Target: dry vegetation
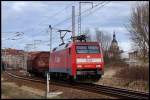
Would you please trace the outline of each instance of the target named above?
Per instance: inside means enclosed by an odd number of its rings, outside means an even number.
[[[137,81],[135,80],[140,80],[147,81],[148,83],[149,79],[149,67],[137,66],[133,66],[135,67],[126,67],[117,72],[115,76],[121,78],[132,80]]]
[[[139,51],[140,51],[141,55],[138,57],[142,58],[140,59],[143,60],[145,63],[147,59],[149,62],[149,2],[147,1],[143,1],[138,3],[134,6],[133,5],[131,16],[129,22],[130,23],[127,29],[129,30],[130,34],[130,38],[133,43],[134,47],[133,45],[134,49],[135,49]]]
[[[140,66],[134,66],[136,67],[130,66],[130,67],[126,64],[121,63],[117,65],[118,64],[111,62],[113,63],[110,63],[106,65],[105,66],[104,76],[99,80],[100,81],[95,84],[99,84],[103,85],[116,87],[121,88],[129,89],[139,91],[145,92],[149,92],[149,67],[147,66],[148,67]]]
[[[118,61],[111,59],[113,60],[105,61],[104,60],[104,65],[105,63],[104,67],[109,69],[110,68],[124,68],[129,67],[129,63],[128,65],[124,60],[119,59],[121,60],[116,60]]]
[[[22,89],[15,84],[10,82],[6,82],[8,83],[2,83],[2,99],[42,99],[43,98],[44,100],[44,97],[38,95],[28,91],[26,91],[23,89]]]

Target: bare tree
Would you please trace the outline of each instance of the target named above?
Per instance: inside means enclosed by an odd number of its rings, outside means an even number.
[[[98,29],[95,29],[96,35],[96,39],[100,44],[103,50],[104,55],[104,59],[105,61],[108,60],[109,56],[108,58],[108,52],[111,42],[111,36],[109,34]]]
[[[132,12],[130,20],[130,24],[128,28],[129,32],[131,33],[130,35],[131,39],[136,46],[138,50],[139,48],[140,52],[141,50],[142,58],[144,58],[144,62],[146,58],[147,59],[149,52],[149,2],[144,1],[144,2],[137,3],[137,4],[132,10]]]
[[[108,51],[109,48],[111,43],[111,36],[107,33],[97,29],[95,29],[96,33],[96,38],[98,42],[100,42],[102,47],[104,51]]]

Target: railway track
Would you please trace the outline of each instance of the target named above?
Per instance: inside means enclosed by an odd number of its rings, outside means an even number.
[[[149,93],[139,92],[131,90],[124,89],[118,88],[108,86],[93,84],[86,84],[87,89],[88,88],[92,88],[90,90],[97,92],[101,92],[112,95],[119,96],[122,98],[126,98],[137,99],[148,99],[149,97]],[[80,83],[80,86],[85,86],[85,84],[81,85]]]
[[[107,86],[94,84],[86,83],[75,83],[77,82],[70,84],[66,82],[62,81],[61,82],[56,80],[54,80],[49,82],[52,84],[59,85],[67,87],[69,87],[73,88],[87,91],[92,92],[103,94],[104,94],[110,95],[114,97],[124,98],[139,99],[149,99],[149,93],[141,92],[130,90],[118,88]],[[36,79],[29,78],[16,75],[12,74],[12,73],[5,71],[7,74],[11,76],[16,78],[25,80],[35,82],[46,83],[46,80]]]

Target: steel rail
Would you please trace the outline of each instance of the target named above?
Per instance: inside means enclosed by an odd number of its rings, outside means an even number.
[[[69,86],[70,87],[77,89],[85,90],[91,92],[97,93],[101,94],[99,93],[104,93],[108,95],[108,94],[115,97],[124,98],[140,99],[149,99],[149,93],[142,92],[131,90],[119,88],[108,86],[94,84],[88,83],[82,83],[74,82],[70,84],[70,83],[63,81],[54,80],[54,81],[49,82],[56,85],[59,85],[67,87]],[[7,74],[11,76],[16,78],[30,81],[35,82],[46,83],[46,80],[40,80],[29,78],[28,78],[21,76],[15,75],[9,72],[5,71]]]
[[[101,92],[106,93],[113,95],[115,95],[125,98],[142,99],[149,99],[149,93],[142,92],[136,91],[125,89],[119,88],[108,86],[93,84],[83,84],[81,85],[81,82],[80,85],[80,86],[84,86],[86,85],[86,87],[93,89],[93,91]]]
[[[25,80],[30,81],[43,83],[45,83],[47,82],[43,80],[31,79],[33,78],[28,78],[21,76],[15,75],[9,72],[5,71],[7,74],[11,76],[16,78]]]

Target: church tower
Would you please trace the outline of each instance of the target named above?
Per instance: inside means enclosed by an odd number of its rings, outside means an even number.
[[[109,52],[109,56],[110,58],[114,58],[115,56],[115,58],[119,56],[119,48],[118,43],[116,39],[116,35],[114,31],[113,35],[113,39],[110,46]]]
[[[117,43],[115,32],[113,34],[113,39],[111,43],[111,47],[110,48],[116,51],[117,50],[119,50],[118,41]]]

